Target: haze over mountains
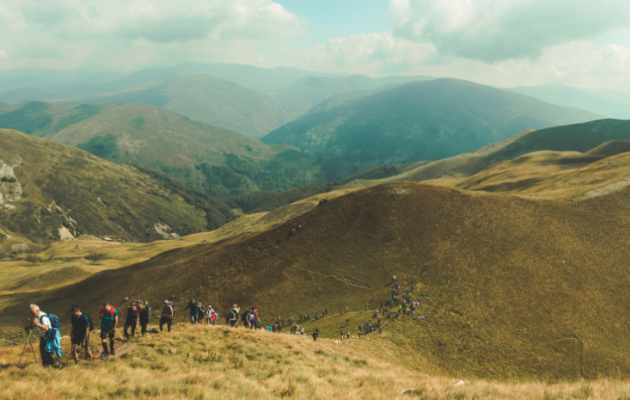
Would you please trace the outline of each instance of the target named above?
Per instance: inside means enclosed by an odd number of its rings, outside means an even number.
[[[437,79],[421,82],[411,82],[342,103],[334,107],[308,113],[270,133],[262,139],[266,143],[285,143],[329,157],[336,157],[357,165],[364,169],[382,164],[445,158],[474,150],[487,144],[501,140],[527,128],[538,129],[552,126],[586,121],[601,118],[597,115],[580,110],[555,106],[524,96],[465,81],[450,79]]]

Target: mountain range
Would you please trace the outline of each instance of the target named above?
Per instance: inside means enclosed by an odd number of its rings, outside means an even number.
[[[266,143],[285,143],[323,156],[339,158],[365,169],[379,165],[422,160],[436,160],[475,150],[490,143],[504,139],[526,128],[536,129],[602,118],[595,114],[575,109],[550,105],[530,97],[456,79],[436,79],[420,82],[410,82],[347,101],[335,106],[306,114],[270,133],[261,140]]]

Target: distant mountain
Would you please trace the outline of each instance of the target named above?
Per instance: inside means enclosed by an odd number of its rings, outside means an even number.
[[[354,170],[312,155],[286,145],[268,145],[235,132],[194,120],[154,106],[143,104],[129,104],[69,105],[57,103],[29,102],[22,104],[0,104],[0,128],[16,129],[26,133],[81,148],[107,160],[132,164],[163,173],[192,189],[210,194],[219,198],[242,195],[261,190],[273,191],[290,189],[313,183],[341,178],[341,174],[352,174]]]
[[[272,132],[262,139],[264,143],[285,143],[328,157],[335,157],[365,169],[382,164],[440,159],[471,151],[502,139],[527,128],[537,129],[597,119],[601,117],[585,111],[556,106],[522,95],[456,79],[438,79],[428,81],[407,83],[363,97],[345,102],[337,106],[317,112],[308,113]]]
[[[471,176],[497,163],[514,160],[531,153],[543,151],[562,152],[575,152],[584,153],[590,156],[608,156],[628,151],[628,144],[630,140],[630,121],[606,119],[571,125],[553,127],[536,131],[528,129],[501,141],[488,145],[469,153],[465,153],[452,157],[423,164],[397,174],[392,174],[382,179],[365,178],[370,181],[361,180],[361,184],[369,186],[392,181],[423,181],[444,178],[462,178]],[[400,167],[395,165],[391,167]]]
[[[357,90],[375,89],[384,85],[381,82],[363,75],[354,75],[346,77],[338,78],[308,76],[297,81],[281,89],[272,95],[273,99],[295,112],[301,114],[307,111],[317,104],[334,95],[341,93]]]
[[[85,234],[139,241],[162,239],[213,229],[222,225],[233,218],[229,208],[213,197],[194,192],[159,174],[149,173],[132,166],[118,164],[103,160],[85,151],[11,130],[0,129],[0,231],[4,232],[0,237],[0,245],[15,235],[24,239],[25,243],[12,245],[14,250],[20,252],[27,249],[30,245],[79,236]],[[11,249],[1,246],[5,252]]]
[[[630,103],[615,102],[605,98],[614,95],[603,91],[592,91],[568,86],[560,84],[548,84],[537,86],[525,86],[512,88],[507,90],[518,93],[527,95],[549,103],[558,105],[578,108],[612,118],[625,119],[630,119]],[[630,98],[629,92],[627,97]],[[599,93],[604,96],[596,94]]]
[[[195,75],[146,89],[131,90],[112,95],[84,97],[67,102],[73,104],[100,104],[120,102],[125,103],[140,103],[154,105],[214,125],[239,132],[251,137],[260,138],[270,131],[293,119],[296,115],[264,94],[250,90],[226,80],[206,75]]]

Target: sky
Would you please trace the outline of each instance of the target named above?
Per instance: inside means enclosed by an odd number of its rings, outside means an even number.
[[[365,74],[369,76],[414,75],[449,76],[502,87],[561,83],[579,87],[630,90],[630,0],[571,1],[565,0],[233,0],[13,0],[0,3],[0,70],[45,69],[131,72],[142,68],[171,66],[183,61],[236,63],[267,67],[290,66],[321,72]]]

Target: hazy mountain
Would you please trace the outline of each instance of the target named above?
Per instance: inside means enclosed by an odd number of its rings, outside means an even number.
[[[596,94],[598,91],[591,91],[559,84],[547,84],[538,86],[525,86],[507,89],[514,92],[524,94],[552,104],[573,107],[581,109],[613,118],[624,119],[630,119],[630,103],[614,102]],[[600,92],[606,96],[612,96],[604,91]]]
[[[328,98],[339,93],[347,92],[357,90],[374,89],[384,85],[378,81],[363,75],[353,75],[346,77],[338,78],[307,76],[277,91],[272,97],[276,101],[299,114],[306,112],[314,106]]]
[[[323,155],[341,158],[364,169],[381,164],[408,161],[435,160],[474,150],[528,128],[539,129],[552,126],[598,119],[598,115],[580,110],[555,106],[526,96],[465,81],[452,79],[438,79],[428,81],[406,83],[359,99],[347,101],[338,106],[326,110],[306,114],[265,136],[262,140],[267,143],[285,143]]]
[[[251,137],[260,138],[270,131],[292,120],[297,115],[264,94],[246,88],[226,80],[206,75],[195,75],[145,89],[132,90],[110,95],[85,97],[68,102],[75,104],[99,104],[119,102],[126,103],[140,103],[154,105],[214,125],[239,132]]]
[[[133,166],[117,164],[99,158],[85,151],[11,130],[0,129],[0,229],[6,233],[2,236],[15,234],[35,243],[40,243],[87,234],[101,237],[112,236],[129,240],[144,241],[176,237],[172,233],[180,235],[198,232],[218,227],[233,218],[231,212],[221,201],[206,195],[194,192],[161,175],[147,173]]]

